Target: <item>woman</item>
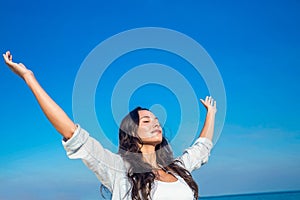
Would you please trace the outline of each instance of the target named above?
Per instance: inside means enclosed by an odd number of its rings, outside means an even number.
[[[126,199],[142,200],[147,199],[173,199],[190,200],[198,198],[198,186],[191,176],[191,172],[207,162],[212,146],[212,140],[214,129],[214,125],[216,110],[216,102],[209,96],[204,100],[200,100],[207,110],[205,122],[199,137],[180,157],[174,159],[170,148],[167,141],[162,134],[162,129],[157,118],[153,113],[146,109],[138,107],[129,113],[122,121],[119,130],[119,153],[115,154],[103,148],[101,144],[90,136],[80,125],[74,123],[65,113],[46,93],[35,78],[33,72],[28,69],[21,63],[14,63],[9,51],[2,55],[9,68],[23,79],[29,87],[33,93],[46,116],[55,128],[63,137],[63,145],[70,159],[82,159],[89,169],[90,168],[105,187],[111,191],[113,200]]]

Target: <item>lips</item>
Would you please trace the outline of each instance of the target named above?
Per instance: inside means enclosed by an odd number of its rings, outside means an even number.
[[[151,132],[153,134],[161,134],[162,132],[162,131],[158,129]]]

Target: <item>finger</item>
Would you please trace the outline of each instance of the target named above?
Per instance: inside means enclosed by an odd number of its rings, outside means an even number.
[[[4,59],[7,64],[8,60],[7,54],[3,54]]]
[[[9,57],[10,53],[10,51],[7,51],[6,54],[7,57]]]
[[[213,106],[215,101],[212,97],[211,100],[211,105]]]
[[[211,95],[210,97],[209,95],[208,102],[211,106],[212,99]]]
[[[9,51],[8,56],[8,60],[11,61],[12,61],[12,56]]]
[[[8,50],[5,54],[5,57],[7,61],[9,57],[9,53]]]
[[[208,95],[207,97],[206,95],[205,102],[207,102],[209,98]]]

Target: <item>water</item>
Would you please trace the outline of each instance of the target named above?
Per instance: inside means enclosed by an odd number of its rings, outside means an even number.
[[[228,195],[213,197],[202,197],[198,199],[203,200],[300,200],[300,191],[295,191],[291,192],[281,192],[263,193],[251,194],[233,195]]]

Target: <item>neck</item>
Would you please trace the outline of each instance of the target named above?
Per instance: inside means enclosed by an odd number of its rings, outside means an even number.
[[[148,163],[154,168],[159,168],[158,164],[157,166],[156,157],[155,146],[151,145],[143,145],[143,147],[141,149],[143,156],[144,161]]]

